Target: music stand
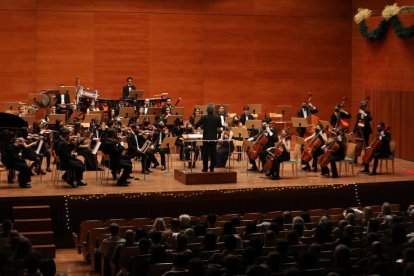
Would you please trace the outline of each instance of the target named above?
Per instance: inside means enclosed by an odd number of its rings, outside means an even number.
[[[29,93],[27,100],[28,100],[28,104],[34,104],[39,106],[41,105],[42,95],[39,93]]]
[[[246,120],[246,125],[247,129],[260,129],[262,125],[262,121],[260,120],[248,120],[247,122]]]
[[[198,108],[200,109],[200,113],[203,114],[207,114],[207,109],[206,111],[207,105],[195,105],[194,108]]]
[[[149,107],[147,111],[146,115],[161,115],[162,113],[162,107]]]
[[[129,123],[130,119],[128,118],[124,118],[120,119],[120,120],[122,128],[123,127],[127,127]]]
[[[255,114],[262,114],[262,104],[247,104],[247,106],[249,106],[250,111],[252,115]]]
[[[140,100],[145,99],[145,94],[144,90],[133,90],[129,91],[128,99],[129,98]]]
[[[288,112],[292,109],[292,106],[290,105],[278,105],[276,108],[276,113],[281,114],[282,114],[282,122],[285,122],[285,117]]]
[[[176,115],[184,115],[184,107],[173,107],[171,110],[171,114]]]
[[[153,115],[140,115],[138,119],[138,124],[142,124],[144,119],[147,118],[148,118],[149,121],[151,125],[155,124],[155,116]]]
[[[180,117],[182,118],[184,116],[180,115],[169,115],[171,116],[167,117],[167,121],[166,125],[173,125],[175,124],[175,120]]]
[[[100,115],[102,118],[102,116],[104,112],[102,111],[89,111],[88,115],[89,114]]]
[[[333,128],[329,122],[330,121],[323,120],[319,120],[319,124],[320,122],[324,130],[327,126],[329,128]]]
[[[294,127],[308,127],[309,125],[307,121],[307,118],[295,117],[291,117],[292,125]]]
[[[60,120],[61,122],[65,122],[66,116],[66,114],[49,114],[48,116],[49,120],[49,124],[51,125],[55,125],[57,120]]]
[[[4,110],[6,111],[10,111],[10,113],[18,113],[19,107],[25,104],[23,104],[19,102],[5,102],[4,105]]]
[[[133,117],[135,114],[135,107],[121,107],[119,112],[119,116],[122,117],[126,118]]]
[[[230,117],[229,115],[227,118],[226,116],[226,123],[230,126],[232,124],[234,116]]]
[[[101,114],[85,114],[85,117],[83,121],[85,123],[91,123],[92,120],[96,120],[94,121],[99,120],[99,122],[101,118]]]
[[[233,137],[245,139],[248,139],[249,137],[248,132],[246,128],[239,127],[236,127],[232,128],[233,133]]]
[[[161,148],[166,149],[168,148],[170,152],[168,155],[168,166],[167,170],[169,173],[169,168],[171,164],[172,166],[172,160],[170,164],[170,156],[172,148],[174,148],[177,137],[165,137],[160,146],[158,147]]]
[[[71,100],[73,101],[75,98],[77,94],[77,90],[75,86],[60,86],[59,91],[61,94],[65,94],[68,93]]]

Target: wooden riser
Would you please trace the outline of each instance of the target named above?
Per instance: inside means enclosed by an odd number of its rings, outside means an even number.
[[[14,222],[14,228],[18,230],[20,232],[26,232],[47,231],[51,231],[52,229],[52,222],[50,218],[46,219],[16,219]]]
[[[176,169],[174,172],[174,179],[186,185],[212,184],[222,184],[237,183],[237,172],[233,171],[221,171],[213,172],[187,171],[180,169]]]
[[[13,218],[16,219],[25,219],[44,218],[50,218],[50,207],[48,206],[42,205],[44,206],[13,206]]]
[[[39,232],[20,232],[20,233],[31,241],[33,245],[37,245],[54,244],[54,233],[51,231],[41,231]]]
[[[53,244],[47,244],[45,245],[33,245],[33,249],[37,251],[41,254],[42,257],[46,257],[55,258],[56,248],[57,247]]]

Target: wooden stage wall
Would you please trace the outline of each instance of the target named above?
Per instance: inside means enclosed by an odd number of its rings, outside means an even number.
[[[185,213],[198,216],[213,212],[219,214],[254,212],[263,212],[283,210],[304,210],[324,208],[377,205],[385,201],[401,204],[401,210],[405,210],[412,203],[412,198],[406,195],[414,193],[414,182],[409,180],[394,182],[378,182],[358,184],[313,185],[285,187],[243,189],[225,190],[207,190],[159,193],[121,194],[105,194],[74,196],[4,197],[0,199],[0,220],[12,217],[12,206],[25,205],[50,205],[56,243],[58,247],[66,247],[73,246],[71,232],[78,232],[78,228],[81,221],[89,219],[100,219],[146,217],[153,218],[161,216],[171,216],[175,217]]]
[[[143,89],[150,95],[166,91],[174,98],[181,96],[188,116],[194,105],[211,102],[231,104],[232,112],[241,113],[243,104],[252,103],[263,103],[266,112],[273,112],[278,104],[294,104],[294,115],[309,91],[313,93],[314,102],[319,106],[321,117],[326,119],[343,96],[350,98],[351,58],[351,4],[342,0],[325,1],[279,0],[176,0],[172,1],[156,0],[74,0],[70,1],[42,0],[1,0],[0,5],[0,90],[2,94],[2,101],[26,99],[29,92],[44,88],[55,88],[61,84],[74,85],[76,76],[80,76],[82,86],[99,89],[102,98],[119,98],[127,76],[134,76],[137,87]]]

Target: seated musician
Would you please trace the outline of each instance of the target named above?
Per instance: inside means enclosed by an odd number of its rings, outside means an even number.
[[[249,106],[245,105],[243,109],[243,113],[241,114],[239,118],[242,125],[246,125],[246,122],[249,120],[254,120],[254,117],[251,113],[250,115],[250,110]]]
[[[151,106],[150,101],[151,100],[147,98],[144,100],[143,113],[143,114],[147,115],[148,110]]]
[[[225,109],[223,105],[220,105],[219,107],[217,116],[219,116],[222,125],[226,124],[226,119],[228,115],[225,111]]]
[[[279,180],[280,178],[280,165],[282,162],[289,161],[290,159],[290,139],[289,139],[285,130],[282,130],[281,139],[281,144],[279,145],[282,149],[282,153],[278,156],[273,159],[272,165],[270,171],[265,175],[272,178],[272,180]],[[275,149],[273,148],[275,147],[271,147],[267,150],[270,152]]]
[[[163,109],[163,113],[161,115],[160,119],[164,121],[164,123],[167,123],[167,118],[172,115],[171,112],[171,107],[165,107],[167,108]]]
[[[310,144],[309,147],[317,146],[315,147],[317,148],[313,148],[312,161],[312,169],[315,173],[317,170],[318,157],[322,155],[325,152],[322,150],[322,146],[326,143],[328,139],[326,133],[323,131],[321,123],[315,126],[315,133],[305,139],[305,144]],[[306,165],[301,169],[306,171],[311,169],[309,163],[304,160],[302,160],[302,164]],[[320,139],[317,142],[316,139]]]
[[[31,133],[30,132],[27,136],[27,141],[23,140],[21,154],[22,158],[23,158],[33,162],[30,166],[30,170],[35,169],[36,174],[38,175],[42,174],[43,175],[47,174],[41,169],[41,167],[43,159],[43,155],[37,153],[36,151],[38,144],[40,141],[40,137]],[[35,174],[31,173],[32,177]],[[28,141],[28,144],[25,142]]]
[[[391,135],[389,131],[385,128],[385,124],[384,122],[380,122],[377,126],[377,139],[370,145],[373,149],[373,157],[374,161],[372,171],[369,175],[376,175],[377,173],[378,160],[381,158],[387,158],[390,156],[391,152],[390,147]],[[364,169],[359,172],[365,173],[369,173],[369,165],[366,161],[362,164],[364,165]],[[380,141],[380,146],[375,146],[379,144],[374,142],[376,141]],[[367,155],[367,149],[366,151],[365,155],[366,153]]]
[[[51,158],[50,149],[50,136],[47,134],[45,134],[49,131],[45,129],[47,124],[46,122],[39,121],[35,121],[33,124],[33,129],[32,134],[40,136],[42,140],[43,138],[43,144],[40,149],[40,154],[44,157],[46,158],[46,170],[47,172],[51,172],[50,163]]]
[[[91,100],[90,104],[86,111],[86,114],[88,114],[92,111],[100,111],[100,110],[96,105],[96,104],[95,100]]]
[[[200,108],[196,107],[195,107],[193,111],[193,114],[189,117],[189,121],[193,126],[196,122],[195,123],[196,116],[201,114]]]
[[[59,139],[55,143],[55,147],[56,155],[60,156],[61,162],[61,168],[66,170],[66,174],[61,178],[66,179],[68,184],[74,188],[80,186],[84,186],[87,184],[82,182],[83,178],[83,173],[85,169],[84,163],[80,160],[76,158],[77,154],[75,151],[77,142],[77,137],[70,137],[71,131],[67,128],[62,128],[60,131],[60,135]]]
[[[169,107],[170,109],[170,110],[174,107],[178,105],[178,104],[181,100],[181,98],[179,97],[175,104],[176,105],[172,105],[172,100],[169,96],[166,100],[166,104],[164,105],[162,109],[162,113],[165,113],[165,109]]]
[[[275,131],[270,129],[270,127],[268,123],[267,124],[267,119],[262,120],[262,128],[259,132],[255,137],[251,137],[247,140],[249,141],[253,141],[259,139],[261,139],[262,135],[266,136],[267,138],[267,142],[263,146],[263,147],[259,153],[259,157],[262,164],[266,161],[267,151],[268,147],[273,147],[278,140],[279,140],[277,135]],[[250,158],[249,157],[249,161],[252,166],[249,170],[250,171],[258,171],[258,168],[256,164],[256,161]],[[251,146],[254,147],[254,144]],[[264,172],[264,170],[261,171]]]
[[[313,114],[319,113],[318,112],[318,110],[310,101],[306,102],[306,101],[302,103],[302,106],[300,110],[298,111],[297,116],[301,118],[307,118]],[[304,137],[306,132],[306,127],[298,127],[297,129],[297,133],[298,131],[300,137]]]
[[[141,157],[142,173],[147,174],[153,172],[150,170],[151,162],[157,165],[158,161],[155,158],[154,154],[150,151],[147,153],[143,152],[142,148],[146,140],[144,137],[144,132],[140,129],[139,125],[134,125],[134,123],[131,127],[132,131],[127,138],[128,147],[127,151],[127,155],[129,159],[137,157]]]
[[[197,142],[187,142],[183,143],[185,158],[186,162],[187,160],[189,169],[190,167],[195,168],[196,166],[196,162],[199,156],[200,150],[199,145],[198,147]],[[192,124],[188,122],[185,127],[184,132],[184,134],[194,134],[195,130]],[[191,159],[191,153],[194,152],[192,160]]]
[[[18,116],[20,117],[24,117],[26,114],[24,106],[19,106],[18,111]]]
[[[338,172],[336,166],[336,162],[343,160],[345,157],[345,145],[346,143],[343,130],[340,126],[336,130],[332,131],[333,136],[333,140],[329,142],[322,147],[325,153],[320,159],[321,169],[321,175],[325,176],[329,176],[330,171],[327,166],[329,162],[331,166],[331,174],[333,178],[338,178]],[[324,157],[328,158],[328,162],[323,163],[322,161]]]
[[[226,165],[230,153],[234,151],[234,145],[232,140],[233,138],[233,132],[229,126],[228,128],[226,123],[222,126],[224,127],[224,131],[222,132],[221,133],[219,141],[219,146],[216,153],[217,157],[216,156],[217,164],[216,166],[219,168],[222,167],[224,168]]]
[[[73,112],[74,112],[73,107],[71,104],[70,96],[68,91],[65,92],[67,93],[61,94],[63,93],[56,94],[55,99],[56,112],[59,114],[66,114],[66,120],[68,120]]]
[[[336,127],[340,126],[344,128],[347,127],[343,125],[343,120],[345,119],[349,119],[353,116],[352,115],[344,110],[338,105],[336,107],[335,105],[335,110],[333,114],[331,116],[330,123],[334,128],[338,128]],[[349,125],[346,121],[346,125],[347,123],[349,128]]]
[[[165,125],[164,121],[160,120],[158,123],[158,127],[153,136],[152,141],[152,142],[154,146],[154,153],[158,152],[160,154],[161,162],[161,170],[166,170],[166,164],[165,155],[170,153],[170,149],[168,148],[160,148],[160,147],[162,143],[165,138],[166,137],[170,135],[170,133],[168,129]]]
[[[174,121],[174,125],[172,131],[173,135],[177,137],[175,144],[175,146],[179,147],[179,151],[180,161],[184,161],[184,140],[183,136],[185,129],[184,123],[181,117],[179,117]]]
[[[83,128],[79,122],[76,122],[74,126],[74,135],[78,135],[79,138],[76,147],[76,153],[84,157],[85,161],[85,169],[88,171],[95,171],[98,169],[97,166],[97,158],[95,154],[93,154],[91,147],[91,133],[87,130]]]
[[[101,149],[104,154],[108,154],[110,159],[109,164],[105,164],[108,166],[112,173],[113,178],[118,180],[117,181],[116,186],[128,186],[129,183],[128,178],[133,178],[129,175],[132,173],[132,163],[129,156],[122,155],[124,148],[118,138],[117,134],[117,130],[113,128],[109,128],[105,130],[105,134],[102,139]],[[122,170],[121,176],[117,179],[117,173]]]
[[[24,158],[22,158],[19,154],[23,148],[24,140],[23,138],[13,138],[11,143],[7,144],[5,151],[3,156],[2,154],[2,161],[6,167],[6,168],[11,170],[15,170],[19,172],[18,178],[19,186],[22,188],[31,188],[30,182],[31,180],[31,172]],[[8,179],[9,183],[13,183],[13,176],[9,174]]]
[[[124,86],[123,87],[123,91],[122,98],[124,99],[129,97],[129,94],[131,90],[136,90],[136,88],[133,84],[133,78],[131,77],[129,77],[125,80],[127,80],[127,84]]]

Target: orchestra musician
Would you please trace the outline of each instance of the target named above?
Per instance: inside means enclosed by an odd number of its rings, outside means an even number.
[[[61,93],[56,94],[55,99],[56,112],[59,114],[66,114],[66,121],[69,120],[69,119],[71,115],[74,111],[73,107],[71,104],[70,96],[68,91],[67,90],[65,94]]]
[[[305,139],[305,143],[311,143],[310,147],[316,147],[311,150],[313,150],[312,159],[312,169],[315,173],[317,170],[318,157],[322,155],[325,152],[322,150],[322,146],[328,141],[328,138],[326,134],[323,129],[323,127],[321,124],[317,124],[315,128],[315,133]],[[305,165],[302,169],[302,170],[307,171],[311,169],[309,162],[302,160],[302,164],[306,164]],[[320,141],[316,141],[317,138]]]
[[[202,116],[200,120],[195,124],[195,130],[202,126],[203,130],[203,140],[211,140],[209,141],[203,141],[202,155],[203,159],[203,167],[202,171],[207,173],[208,165],[208,161],[210,158],[210,172],[214,172],[214,168],[216,165],[216,152],[217,142],[214,140],[217,140],[219,132],[223,131],[222,130],[222,126],[219,117],[214,115],[214,104],[207,104],[207,115]]]
[[[352,116],[351,114],[342,109],[343,108],[339,105],[336,105],[335,108],[334,112],[331,116],[330,121],[331,126],[336,129],[339,126],[345,127],[342,125],[341,124],[342,120],[346,119],[350,119]]]
[[[100,111],[100,110],[96,105],[95,100],[91,100],[90,104],[86,111],[86,114],[88,114],[92,111]]]
[[[370,146],[373,151],[373,157],[374,161],[372,170],[370,175],[377,175],[376,169],[377,171],[378,162],[379,158],[388,158],[391,153],[390,147],[391,135],[389,131],[385,127],[385,122],[380,122],[377,126],[377,135],[376,140],[374,140]],[[359,172],[363,173],[369,173],[369,161],[364,160],[363,164],[365,168]],[[368,147],[365,152],[365,155],[367,155]]]
[[[129,97],[129,94],[131,90],[136,90],[136,88],[133,84],[133,78],[131,77],[127,77],[127,83],[124,87],[123,85],[123,91],[122,98],[125,99]]]
[[[166,100],[166,102],[162,109],[162,113],[164,114],[166,113],[165,109],[169,107],[170,109],[170,113],[171,111],[171,109],[176,106],[177,106],[181,99],[180,96],[178,99],[175,104],[176,105],[172,105],[172,100],[169,96]]]
[[[165,155],[170,153],[170,151],[169,147],[167,148],[160,148],[161,145],[164,139],[170,135],[169,129],[166,127],[164,121],[160,120],[158,122],[158,127],[152,138],[152,143],[154,146],[154,153],[158,152],[160,154],[161,164],[161,170],[166,170],[166,164]]]
[[[279,180],[280,178],[280,165],[282,162],[289,161],[290,159],[290,139],[289,139],[285,130],[282,130],[281,137],[281,144],[278,146],[283,149],[280,155],[274,158],[272,164],[270,171],[265,175],[269,177],[271,177],[273,181],[274,180]],[[268,147],[268,152],[270,151],[271,152],[274,148],[275,147],[270,147],[269,149]]]
[[[147,98],[144,100],[143,113],[143,114],[147,114],[149,108],[151,107],[150,100],[151,99]]]
[[[19,172],[18,179],[19,184],[20,188],[31,188],[30,182],[31,180],[31,173],[30,169],[26,163],[25,159],[19,154],[23,148],[24,141],[23,138],[13,138],[11,143],[7,144],[5,151],[3,156],[2,154],[2,161],[6,167],[6,168],[11,170],[15,170]],[[8,179],[9,183],[13,183],[13,177],[9,172]]]
[[[361,135],[364,141],[364,145],[365,147],[369,145],[369,136],[371,135],[372,131],[371,123],[372,119],[371,112],[367,110],[368,99],[360,102],[359,110],[357,116],[355,126],[353,132],[357,134],[357,135]]]
[[[197,142],[188,142],[184,143],[185,147],[184,150],[186,161],[188,161],[188,167],[191,168],[195,168],[196,166],[196,160],[198,159],[200,151],[199,147],[197,146]],[[184,133],[187,134],[193,134],[196,132],[192,124],[188,122],[185,127],[184,129]],[[192,161],[191,159],[191,152],[194,152],[193,159]]]
[[[217,150],[217,165],[216,167],[220,168],[220,167],[224,168],[225,167],[230,154],[230,153],[234,151],[234,145],[232,140],[233,138],[233,132],[231,128],[226,125],[228,124],[223,124],[224,129],[221,133],[221,135],[219,141],[219,146]]]
[[[219,117],[221,121],[221,123],[223,126],[226,122],[226,119],[228,115],[227,114],[225,111],[225,109],[223,105],[220,105],[218,110],[218,114],[217,114]]]
[[[43,160],[43,155],[37,153],[35,149],[34,149],[38,144],[40,141],[40,137],[38,136],[33,135],[29,132],[25,140],[23,139],[21,154],[22,158],[32,161],[32,163],[30,166],[30,172],[34,168],[37,175],[41,175],[39,174],[45,175],[46,173],[41,169],[41,165]],[[32,177],[35,174],[31,173]],[[26,142],[27,140],[28,144]]]
[[[251,114],[250,113],[250,107],[246,105],[246,106],[243,107],[243,112],[240,116],[239,118],[242,125],[246,125],[246,122],[249,120],[253,120],[254,118],[255,117]]]
[[[311,103],[310,98],[308,101],[304,101],[302,104],[301,109],[298,111],[297,116],[301,118],[307,118],[313,114],[314,114],[318,113],[318,109]],[[306,132],[307,127],[299,127],[298,126],[297,131],[300,137],[304,137]]]
[[[322,150],[324,150],[325,154],[329,155],[329,162],[331,169],[331,174],[333,178],[338,178],[338,173],[336,165],[336,162],[343,160],[345,157],[345,145],[346,143],[343,128],[339,127],[332,131],[333,137],[332,141],[322,146]],[[325,176],[329,176],[330,171],[327,165],[321,165],[321,175]]]
[[[116,186],[128,186],[129,184],[128,178],[133,178],[129,175],[132,173],[132,163],[129,156],[122,155],[124,148],[117,135],[117,130],[113,128],[106,129],[102,139],[101,149],[103,153],[109,155],[109,164],[106,164],[111,171],[113,178],[117,180]],[[122,173],[118,179],[117,178],[117,172],[121,171],[122,169]]]
[[[146,140],[143,135],[144,135],[143,131],[141,131],[139,125],[132,124],[131,127],[131,132],[127,138],[128,147],[127,151],[127,155],[129,159],[135,158],[136,157],[140,157],[141,159],[142,170],[141,170],[143,174],[148,174],[152,172],[150,169],[151,163],[154,159],[157,164],[158,162],[155,158],[154,154],[150,156],[142,151],[141,149]]]
[[[18,116],[20,117],[24,117],[26,115],[24,106],[19,106],[18,109]]]
[[[46,133],[48,132],[45,128],[47,123],[45,122],[40,121],[37,121],[33,122],[33,129],[32,134],[36,135],[42,139],[43,140],[43,144],[40,149],[40,152],[39,152],[42,156],[46,158],[46,170],[47,172],[51,172],[50,163],[51,159],[50,148],[50,136]]]
[[[189,117],[189,121],[193,126],[196,122],[195,121],[196,116],[201,114],[200,108],[196,107],[195,107],[193,111],[193,114]]]
[[[98,164],[96,155],[92,153],[91,146],[91,133],[87,130],[82,128],[80,123],[76,121],[74,128],[74,135],[78,135],[78,142],[76,146],[76,153],[84,157],[85,161],[85,169],[88,171],[95,171],[98,169],[97,164]]]
[[[177,137],[175,144],[175,146],[179,147],[179,153],[180,161],[184,161],[184,140],[183,136],[185,129],[184,123],[182,118],[178,116],[174,122],[174,125],[172,131],[173,135]]]
[[[66,170],[66,173],[61,177],[67,181],[67,182],[71,187],[75,188],[79,186],[84,186],[87,184],[82,182],[83,178],[83,173],[85,169],[84,163],[80,160],[76,158],[77,154],[75,151],[78,140],[75,136],[70,137],[71,131],[67,128],[62,128],[60,131],[60,136],[55,143],[55,147],[56,155],[60,156],[61,162],[61,168]]]
[[[267,119],[263,119],[262,122],[262,128],[259,132],[255,137],[251,137],[247,140],[250,141],[258,141],[262,136],[266,136],[267,137],[267,141],[263,146],[263,147],[259,153],[259,157],[262,164],[264,164],[265,163],[267,154],[268,154],[267,149],[274,146],[277,141],[279,140],[277,135],[275,131],[271,129]],[[256,164],[256,161],[250,158],[249,157],[249,161],[252,166],[249,170],[250,171],[258,171],[258,168]],[[252,147],[254,146],[253,144]],[[264,173],[264,168],[263,171]]]

